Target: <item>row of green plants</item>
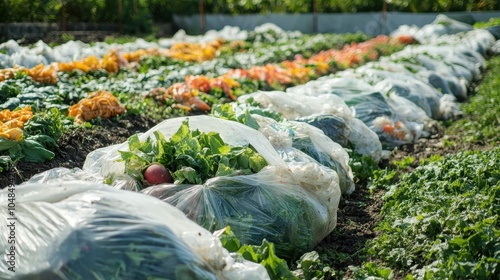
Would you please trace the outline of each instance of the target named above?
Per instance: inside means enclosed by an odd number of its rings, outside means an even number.
[[[200,13],[201,1],[205,13],[225,14],[272,13],[309,13],[314,11],[314,2],[316,2],[316,11],[320,13],[355,12],[363,12],[382,11],[386,1],[388,11],[412,12],[440,12],[463,11],[477,11],[500,10],[500,2],[493,0],[477,0],[465,1],[443,0],[426,0],[422,1],[412,0],[378,0],[374,1],[354,0],[341,1],[327,0],[242,0],[171,0],[167,1],[157,0],[74,0],[70,1],[52,0],[5,0],[0,2],[0,22],[23,22],[28,21],[51,22],[61,22],[63,11],[68,22],[108,22],[117,23],[121,22],[128,26],[140,25],[145,27],[154,22],[170,22],[173,15],[182,14],[195,14]]]
[[[173,84],[184,81],[186,76],[203,74],[214,77],[220,75],[216,70],[243,67],[244,62],[234,60],[236,52],[232,49],[222,50],[222,54],[214,60],[200,63],[181,61],[159,56],[145,57],[135,69],[124,68],[115,74],[101,70],[85,73],[81,71],[59,72],[56,84],[42,84],[34,81],[27,75],[20,73],[14,78],[0,83],[0,110],[7,109],[14,110],[20,106],[30,106],[36,117],[26,124],[26,135],[35,136],[39,128],[49,131],[55,131],[59,133],[46,133],[42,131],[38,134],[50,137],[53,141],[45,141],[36,146],[35,152],[30,149],[31,158],[24,157],[28,150],[10,147],[14,144],[6,141],[0,142],[0,171],[8,169],[9,162],[15,163],[19,161],[42,162],[52,159],[57,148],[56,142],[60,136],[77,126],[73,117],[67,116],[67,112],[70,106],[87,97],[89,93],[104,89],[114,94],[127,109],[125,116],[130,115],[140,115],[157,120],[186,115],[191,113],[176,106],[177,101],[170,98],[160,102],[153,96],[144,94],[158,88],[167,88]],[[345,44],[367,40],[365,35],[357,34],[331,35],[316,35],[327,40],[327,43],[311,35],[304,35],[303,37],[272,44],[265,42],[244,42],[239,52],[255,57],[248,60],[247,66],[259,59],[257,65],[286,60],[292,58],[296,53],[301,53],[306,57],[331,47],[340,48]],[[236,96],[262,89],[278,89],[265,82],[241,79],[239,87],[232,90]],[[208,93],[199,92],[197,96],[211,106],[231,101],[224,92],[215,89]],[[82,124],[89,128],[100,123],[101,118]],[[385,47],[389,53],[399,50]]]
[[[499,119],[500,108],[497,102],[500,98],[500,78],[497,73],[500,69],[500,56],[489,60],[489,71],[468,102],[461,105],[465,117],[452,123],[443,123],[447,126],[445,135],[460,135],[460,141],[492,148],[483,150],[465,150],[445,156],[435,155],[417,162],[413,156],[391,162],[387,168],[381,169],[366,161],[357,160],[358,171],[364,170],[363,176],[368,177],[371,182],[370,187],[373,190],[377,188],[386,192],[385,201],[381,214],[385,217],[378,225],[379,236],[368,242],[361,253],[366,261],[362,265],[349,268],[354,279],[395,279],[497,279],[500,275],[500,230],[498,197],[500,193],[500,150],[497,146],[500,142]],[[452,146],[458,144],[453,140],[443,140],[443,145]]]

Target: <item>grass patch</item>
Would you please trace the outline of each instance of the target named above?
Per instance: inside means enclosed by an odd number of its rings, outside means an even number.
[[[382,234],[367,244],[366,256],[371,261],[360,267],[351,268],[357,277],[380,276],[382,270],[385,280],[390,274],[388,268],[399,274],[403,271],[408,274],[407,279],[497,279],[500,274],[500,229],[499,218],[500,210],[498,199],[500,192],[500,147],[489,151],[466,151],[443,159],[425,163],[412,172],[405,175],[386,195],[386,203],[381,211],[385,217],[378,227]]]

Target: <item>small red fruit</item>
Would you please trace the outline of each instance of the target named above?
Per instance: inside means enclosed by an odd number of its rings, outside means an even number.
[[[172,183],[173,181],[172,177],[167,169],[162,165],[157,163],[153,163],[145,169],[144,173],[144,177],[149,184],[154,185],[165,183]]]
[[[387,124],[383,126],[383,131],[390,134],[393,133],[394,129],[394,127],[392,125],[388,124]]]

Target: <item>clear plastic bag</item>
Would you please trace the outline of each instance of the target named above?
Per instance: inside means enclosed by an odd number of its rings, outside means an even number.
[[[193,116],[195,117],[170,119],[161,123],[139,137],[143,141],[157,131],[161,131],[167,140],[178,130],[184,120],[189,119],[189,125],[192,130],[198,129],[203,132],[218,132],[223,140],[230,145],[238,146],[250,144],[265,158],[269,165],[257,173],[248,175],[214,177],[199,185],[185,185],[164,184],[148,187],[144,192],[157,197],[179,208],[190,218],[209,230],[215,230],[229,225],[243,243],[260,244],[264,238],[275,243],[277,251],[288,257],[311,249],[333,230],[336,224],[336,218],[340,194],[339,180],[336,172],[316,162],[291,162],[285,163],[266,137],[256,130],[239,123],[207,116]],[[115,161],[120,158],[118,151],[128,151],[128,143],[94,151],[89,154],[84,165],[84,170],[105,177],[124,174],[124,163]]]
[[[421,28],[412,36],[421,43],[431,43],[437,38],[443,35],[450,34],[454,34],[469,31],[473,29],[471,25],[458,21],[452,19],[446,16],[440,13],[432,23],[426,25]]]
[[[68,169],[69,168],[58,167],[37,174],[33,176],[27,181],[22,184],[47,183],[64,182],[81,180],[91,182],[101,183],[105,180],[102,176],[85,171],[78,168]],[[119,189],[135,191],[140,191],[140,185],[130,176],[126,174],[121,174],[112,177],[110,186]]]
[[[304,95],[299,92],[294,92],[288,93],[277,91],[261,91],[255,93],[244,95],[239,97],[238,100],[242,102],[250,98],[259,103],[263,107],[278,112],[285,118],[292,120],[301,117],[309,116],[318,113],[328,113],[336,115],[343,118],[352,118],[352,112],[341,98],[332,94],[322,94],[315,96],[310,96]]]
[[[442,119],[454,119],[458,118],[462,116],[462,112],[459,107],[456,98],[452,95],[445,95],[441,98],[440,103],[440,114]]]
[[[309,124],[295,121],[285,121],[277,122],[270,118],[259,116],[254,116],[260,127],[259,130],[268,138],[285,162],[290,163],[289,153],[295,153],[297,162],[316,162],[334,170],[337,174],[339,178],[339,185],[342,194],[351,194],[354,190],[353,174],[349,164],[349,156],[345,150],[337,143],[333,142],[322,130]],[[298,154],[305,153],[304,157]]]
[[[405,76],[412,76],[418,78],[424,82],[429,84],[444,94],[454,94],[458,99],[464,101],[467,97],[467,91],[466,86],[467,84],[464,79],[459,79],[449,74],[443,73],[439,73],[433,70],[429,70],[423,66],[414,64],[407,68],[408,63],[392,63],[388,57],[384,57],[378,62],[374,62],[368,63],[356,69],[356,73],[363,73],[365,69],[385,70],[396,74],[403,74]],[[480,63],[479,59],[476,63]],[[413,70],[411,72],[408,68]]]
[[[370,63],[355,70],[345,71],[337,73],[336,77],[325,78],[320,82],[311,82],[299,87],[301,91],[295,90],[290,91],[297,93],[302,92],[307,95],[317,96],[328,93],[338,95],[349,106],[353,113],[353,116],[359,119],[378,135],[379,139],[385,147],[394,147],[403,144],[414,142],[422,135],[423,124],[425,120],[429,118],[424,111],[408,100],[402,97],[395,95],[383,95],[376,91],[368,82],[374,83],[385,80],[389,77],[407,80],[416,80],[413,74],[402,66],[390,62],[384,61],[385,62]],[[376,126],[374,120],[378,118],[384,119],[383,122],[378,121]],[[407,116],[414,120],[420,120],[412,122],[407,121]],[[322,128],[326,134],[327,129]]]
[[[157,125],[139,136],[139,141],[145,141],[148,137],[155,141],[154,132],[159,131],[168,139],[177,132],[183,121],[189,118],[189,125],[192,130],[198,129],[203,132],[208,132],[213,131],[219,133],[222,139],[228,144],[234,146],[241,146],[251,144],[267,161],[269,165],[276,165],[286,169],[286,166],[277,154],[273,147],[264,136],[257,134],[255,130],[242,124],[208,116],[194,116],[192,117],[184,117],[169,119]],[[124,174],[125,168],[125,164],[120,161],[121,157],[118,151],[129,151],[128,142],[123,143],[95,150],[88,155],[83,166],[83,170],[100,176],[104,178],[120,174]]]
[[[177,209],[154,198],[138,193],[114,189],[97,183],[77,181],[43,184],[28,184],[16,187],[16,240],[15,246],[16,262],[16,273],[9,274],[6,261],[0,263],[0,278],[39,279],[145,279],[149,278],[172,279],[228,279],[225,275],[251,276],[255,279],[268,279],[266,268],[254,263],[246,262],[236,265],[227,250],[223,249],[220,241],[209,232],[189,220]],[[12,244],[7,243],[6,235],[1,235],[0,240],[0,249],[7,253]],[[7,206],[1,205],[0,217],[7,222]],[[0,198],[6,202],[9,191],[5,189],[0,192]]]
[[[346,121],[342,118],[336,115],[332,114],[314,114],[306,117],[297,118],[296,121],[300,122],[304,122],[322,130],[323,133],[331,139],[335,139],[335,142],[339,144],[344,147],[347,147],[349,139],[350,131],[349,127],[347,127]]]
[[[244,176],[226,177],[217,177],[208,181],[202,185],[181,185],[165,184],[153,186],[146,188],[142,192],[160,199],[175,206],[182,211],[191,219],[210,231],[229,225],[243,243],[258,245],[264,239],[275,243],[276,249],[279,256],[287,258],[293,258],[311,249],[323,239],[336,225],[336,216],[332,217],[325,206],[293,179],[293,175],[289,171],[273,168],[268,168],[256,174]],[[305,175],[319,172],[305,168],[319,168],[318,164],[311,163],[311,166],[303,165]],[[310,184],[330,184],[326,179]],[[324,178],[312,177],[306,177],[310,180],[319,180]],[[334,199],[335,194],[327,194]]]
[[[465,101],[467,98],[467,83],[465,79],[459,79],[454,76],[436,72],[437,71],[424,70],[418,72],[417,76],[422,78],[430,84],[435,88],[439,90],[443,93],[453,95],[460,101]]]
[[[274,91],[272,92],[259,92],[238,97],[240,101],[244,101],[249,98],[251,98],[263,107],[273,110],[279,113],[285,118],[292,120],[317,114],[333,114],[342,118],[345,122],[350,132],[348,139],[354,146],[357,153],[370,156],[376,161],[380,160],[382,155],[382,146],[376,134],[372,131],[360,120],[352,116],[352,112],[342,99],[341,97],[333,94],[320,94],[316,96],[309,96],[300,94],[300,91],[288,93]],[[331,140],[337,142],[336,138]]]
[[[332,77],[329,76],[323,77],[317,80],[310,81],[305,84],[293,87],[287,88],[286,92],[288,93],[305,95],[310,96],[317,96],[325,94],[330,94],[341,95],[347,93],[359,93],[372,92],[373,88],[370,84],[356,77],[350,77],[349,73],[352,73],[352,71],[346,70],[346,71],[338,72],[336,76]]]
[[[397,113],[388,103],[382,94],[377,92],[366,94],[350,94],[342,96],[346,103],[351,106],[356,117],[361,120],[372,130],[377,134],[382,144],[387,148],[393,148],[397,146],[414,142],[419,138],[422,133],[423,125],[419,125],[415,123],[408,122],[404,116]],[[403,110],[400,102],[393,102],[398,104],[398,109]],[[402,99],[404,98],[397,96]]]
[[[430,118],[425,112],[425,111],[409,100],[403,97],[396,95],[383,96],[387,102],[391,107],[399,116],[403,116],[407,121],[422,124],[429,120]]]
[[[245,124],[262,132],[275,148],[281,156],[282,154],[280,149],[284,147],[297,149],[303,152],[321,164],[330,168],[336,171],[339,177],[339,183],[342,194],[351,194],[354,190],[353,175],[348,164],[349,160],[349,156],[342,146],[331,139],[341,139],[343,147],[347,145],[348,141],[349,130],[343,119],[333,114],[318,114],[307,117],[296,119],[296,121],[288,121],[281,118],[279,114],[266,108],[264,109],[248,103],[240,103],[234,102],[229,105],[229,110],[226,104],[217,108],[212,112],[215,116],[227,119],[235,119]]]
[[[424,110],[428,116],[434,119],[439,119],[439,99],[441,98],[442,94],[427,84],[416,79],[403,81],[398,79],[392,79],[388,78],[376,84],[375,88],[383,94],[386,95],[394,94],[408,99]]]

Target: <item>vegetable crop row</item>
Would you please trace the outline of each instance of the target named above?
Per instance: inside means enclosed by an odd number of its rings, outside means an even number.
[[[188,93],[167,88],[176,82],[185,81],[185,75],[189,73],[202,73],[215,72],[221,65],[211,64],[192,64],[191,68],[182,68],[180,63],[143,73],[128,68],[118,68],[116,61],[120,60],[117,52],[100,60],[95,57],[89,60],[98,63],[94,65],[111,65],[112,72],[97,69],[85,71],[75,70],[70,67],[84,67],[82,61],[64,64],[72,71],[58,73],[56,83],[52,84],[54,75],[47,75],[50,79],[43,78],[47,83],[41,83],[30,78],[29,72],[21,71],[14,73],[14,78],[0,82],[1,102],[4,109],[14,110],[19,107],[30,106],[37,119],[44,119],[51,125],[50,130],[64,129],[53,135],[60,135],[65,129],[71,129],[73,119],[82,122],[93,119],[82,115],[96,117],[115,116],[117,112],[122,112],[121,105],[107,98],[92,102],[86,99],[89,92],[97,92],[104,89],[115,94],[130,114],[136,114],[146,111],[159,118],[175,115],[183,115],[193,108],[210,110],[210,105],[234,100],[235,96],[261,89],[281,88],[292,84],[290,79],[270,85],[269,80],[272,75],[283,74],[287,66],[270,65],[255,69],[267,75],[263,79],[248,77],[232,78],[224,76],[212,79],[209,92],[198,91],[202,88],[187,88]],[[372,51],[371,59],[375,59],[381,53],[394,51],[381,47],[382,42],[377,44],[378,37],[369,49],[358,52],[363,49],[354,46],[345,47],[341,52],[330,50],[307,59],[298,56],[292,63],[307,74],[306,80],[334,71],[337,67],[331,67],[327,62],[344,67],[363,62],[367,52]],[[41,151],[34,154],[45,155],[38,157],[32,157],[30,161],[41,162],[54,156],[48,149],[54,149],[57,138],[53,138],[54,142],[46,140],[35,147]],[[15,142],[7,142],[2,148],[5,162],[10,158],[14,161],[21,159],[26,150],[14,151]],[[350,53],[349,61],[334,61],[343,53]],[[40,127],[40,123],[32,122],[26,123],[26,130],[34,131],[33,126]],[[63,117],[67,110],[78,113],[67,118]],[[313,67],[305,67],[309,63],[314,63],[320,71],[313,71]],[[330,57],[328,62],[318,61],[325,57]],[[139,56],[129,55],[128,59],[135,59]],[[203,76],[194,76],[195,81],[203,78]],[[289,71],[288,76],[301,71]],[[110,104],[117,104],[116,109],[111,109]],[[80,107],[80,109],[70,108],[71,105]],[[270,75],[268,69],[274,69]],[[387,39],[381,38],[386,43]],[[55,117],[63,119],[51,119]]]

